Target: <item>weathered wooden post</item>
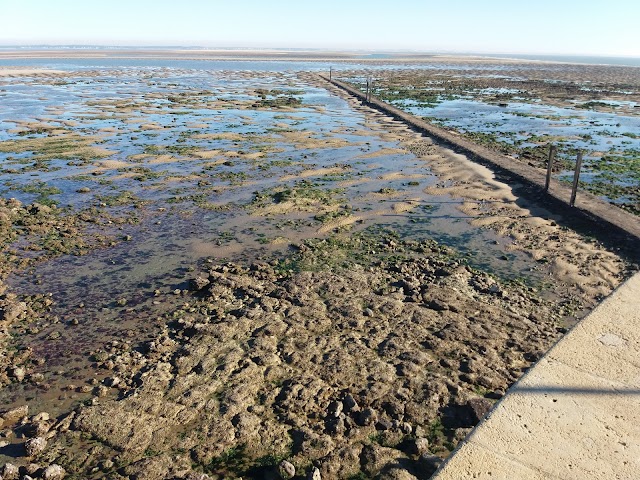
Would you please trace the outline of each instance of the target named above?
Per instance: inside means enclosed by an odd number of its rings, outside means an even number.
[[[580,173],[582,161],[582,156],[584,155],[580,151],[577,156],[576,165],[575,169],[573,182],[572,191],[570,202],[570,206],[573,207],[575,206],[575,202],[579,180]]]
[[[367,76],[366,83],[366,88],[365,101],[368,102],[369,102],[370,83],[370,78],[368,77]]]
[[[551,177],[552,173],[553,163],[556,153],[557,149],[555,145],[551,144],[549,149],[548,162],[545,186],[544,190],[547,191],[549,190]]]
[[[329,74],[329,79],[331,82],[332,78],[332,68],[330,65]]]
[[[372,93],[373,87],[373,80],[370,76],[370,81],[369,96],[369,100],[367,101],[371,102]]]

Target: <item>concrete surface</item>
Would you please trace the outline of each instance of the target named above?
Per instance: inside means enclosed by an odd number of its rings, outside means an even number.
[[[623,284],[558,342],[522,379],[517,382],[432,478],[438,480],[486,479],[595,479],[640,479],[640,272]]]

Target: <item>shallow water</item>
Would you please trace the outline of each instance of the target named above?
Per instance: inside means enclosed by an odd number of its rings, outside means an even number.
[[[82,257],[62,256],[15,274],[8,281],[17,294],[51,293],[59,323],[48,326],[29,341],[36,355],[47,359],[41,370],[52,388],[45,392],[23,385],[13,385],[0,395],[0,401],[7,406],[27,400],[33,407],[56,414],[89,397],[66,388],[69,384],[82,385],[90,376],[102,377],[90,368],[89,353],[109,341],[131,338],[132,345],[153,335],[164,321],[156,320],[186,301],[182,294],[197,266],[206,266],[206,261],[249,261],[285,254],[290,244],[340,231],[343,235],[372,226],[388,227],[404,238],[432,238],[459,249],[471,265],[511,279],[524,277],[541,282],[536,262],[521,252],[507,251],[508,243],[487,230],[471,226],[468,217],[457,209],[462,202],[447,195],[431,196],[423,191],[437,180],[422,161],[401,147],[401,139],[419,139],[402,125],[367,110],[358,109],[293,72],[246,72],[129,68],[117,70],[78,71],[64,78],[13,78],[0,81],[4,104],[0,114],[0,140],[43,139],[49,134],[28,132],[22,136],[13,129],[29,121],[65,130],[67,135],[94,136],[100,147],[113,152],[107,156],[80,161],[51,157],[35,165],[32,151],[0,153],[0,194],[27,202],[48,200],[77,211],[92,207],[104,212],[134,216],[134,224],[103,225],[116,240],[116,246],[93,251]],[[281,89],[302,102],[297,106],[283,109],[252,106],[260,98],[255,89]],[[308,203],[301,208],[279,211],[275,197],[283,192],[292,195],[315,195],[326,199],[326,204]],[[47,193],[27,189],[38,182],[58,190]],[[209,158],[196,156],[196,151],[220,151]],[[183,94],[186,102],[177,104],[169,99]],[[408,203],[407,210],[393,208]],[[160,127],[145,130],[150,123]]]

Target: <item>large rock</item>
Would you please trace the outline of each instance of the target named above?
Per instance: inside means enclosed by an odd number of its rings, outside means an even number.
[[[1,307],[0,308],[0,320],[7,323],[11,323],[15,321],[19,316],[27,310],[27,304],[24,302],[11,302]]]
[[[65,477],[66,473],[65,469],[59,465],[53,464],[47,467],[44,471],[42,477],[45,480],[61,480]]]
[[[10,463],[6,463],[2,469],[0,469],[0,474],[4,480],[17,480],[19,477],[19,471],[18,467]]]
[[[17,422],[28,415],[29,408],[27,404],[22,406],[18,407],[3,412],[0,416],[4,421],[5,424],[11,424]]]
[[[36,437],[29,440],[24,444],[27,457],[34,457],[38,455],[43,452],[46,448],[47,442],[45,438],[41,437]]]

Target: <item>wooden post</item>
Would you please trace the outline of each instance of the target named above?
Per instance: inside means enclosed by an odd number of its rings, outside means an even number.
[[[370,83],[370,78],[368,77],[367,76],[366,84],[366,88],[365,101],[368,102],[369,102]]]
[[[372,93],[373,87],[373,81],[371,77],[370,78],[369,98],[369,102],[371,102]]]
[[[582,152],[579,152],[577,156],[576,166],[575,169],[573,183],[572,192],[570,202],[570,206],[573,207],[575,206],[575,202],[579,180],[580,173],[582,161]]]
[[[546,178],[545,186],[544,190],[547,191],[549,190],[550,182],[552,173],[553,163],[556,154],[556,150],[557,150],[555,145],[551,144],[549,150],[548,162]]]
[[[330,65],[329,75],[329,79],[331,82],[332,78],[332,68]]]

